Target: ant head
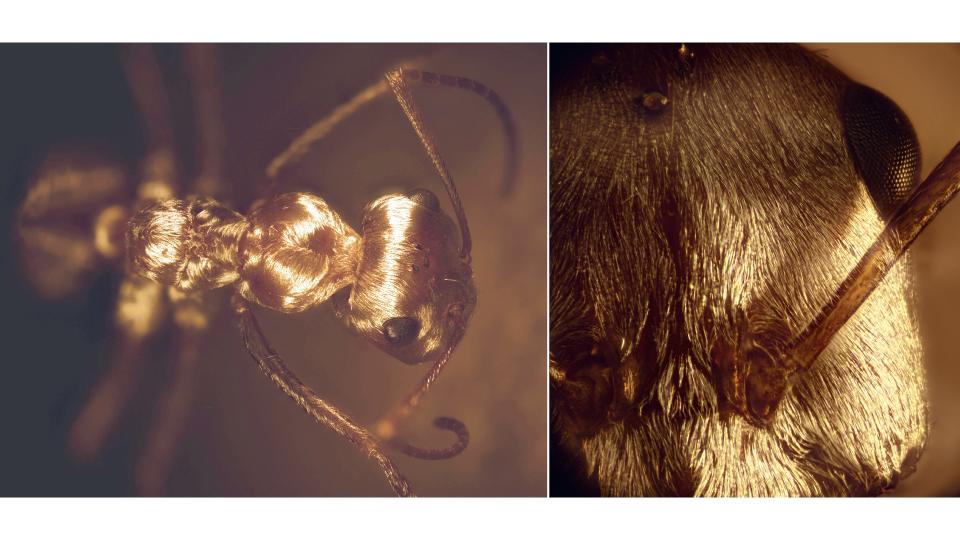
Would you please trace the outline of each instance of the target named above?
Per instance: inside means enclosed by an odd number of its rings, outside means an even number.
[[[405,195],[388,195],[375,200],[365,209],[362,225],[362,253],[353,288],[335,300],[337,314],[349,326],[404,363],[413,364],[435,360],[459,342],[476,302],[476,292],[469,263],[460,255],[457,229],[451,219],[441,210],[437,197],[429,190],[417,189]]]

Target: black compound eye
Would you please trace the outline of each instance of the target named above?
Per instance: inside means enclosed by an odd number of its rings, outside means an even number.
[[[920,153],[916,135],[910,121],[899,107],[891,100],[875,90],[859,84],[852,84],[845,93],[842,106],[842,114],[847,145],[857,170],[864,181],[882,218],[889,217],[911,194],[919,181]]]
[[[420,323],[416,318],[410,317],[397,317],[386,320],[383,324],[382,331],[387,341],[392,345],[405,345],[410,343],[419,335],[420,327]]]
[[[426,189],[418,188],[407,193],[407,197],[419,204],[431,210],[439,211],[440,207],[439,201],[436,195],[431,191]]]

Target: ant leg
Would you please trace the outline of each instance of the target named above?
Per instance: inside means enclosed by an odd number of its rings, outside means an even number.
[[[159,404],[157,414],[148,436],[146,445],[136,467],[136,476],[137,490],[141,496],[160,496],[164,494],[171,467],[176,457],[179,441],[190,412],[190,406],[195,390],[195,381],[200,335],[189,335],[178,338],[177,362],[174,367],[174,379],[164,391]]]
[[[176,165],[174,157],[173,130],[168,96],[166,92],[158,62],[150,44],[131,44],[121,49],[121,58],[125,73],[140,114],[147,140],[147,155],[138,189],[138,200],[164,199],[174,197],[176,192]]]
[[[366,455],[377,462],[391,487],[398,496],[413,496],[410,486],[395,464],[384,452],[378,439],[335,407],[321,398],[286,367],[281,358],[270,346],[248,304],[238,294],[233,297],[234,310],[239,320],[241,332],[246,348],[264,373],[286,394],[299,405],[320,424],[329,428],[346,439]]]
[[[143,362],[143,342],[160,324],[159,314],[165,309],[162,286],[139,277],[126,276],[121,284],[116,306],[116,319],[118,330],[117,343],[111,366],[95,387],[91,396],[70,428],[67,442],[70,453],[80,460],[90,460],[98,453],[106,437],[112,430],[130,396]],[[148,147],[148,154],[138,189],[139,201],[174,196],[173,132],[170,120],[170,108],[159,67],[151,46],[142,44],[126,46],[121,51],[121,60],[144,126]]]
[[[136,467],[136,479],[139,494],[147,496],[158,496],[163,495],[171,467],[176,457],[179,441],[190,412],[190,407],[195,391],[196,368],[198,363],[200,346],[210,321],[214,314],[208,299],[198,294],[189,295],[170,287],[167,292],[171,299],[173,315],[177,330],[177,352],[172,381],[164,390],[159,403],[155,419],[147,437],[147,443]]]
[[[197,142],[195,149],[195,157],[199,165],[198,175],[194,182],[193,194],[223,199],[226,187],[223,182],[224,154],[225,139],[221,107],[221,86],[217,48],[212,44],[194,44],[186,46],[185,53],[189,77],[191,81],[194,113],[196,120]]]
[[[96,385],[89,399],[80,412],[72,425],[68,434],[67,445],[69,453],[79,460],[85,462],[94,458],[118,420],[138,378],[144,358],[145,341],[161,326],[165,309],[162,286],[144,278],[129,276],[121,283],[115,316],[118,329],[111,365]]]
[[[125,195],[126,176],[119,165],[95,156],[66,151],[50,153],[43,161],[29,185],[16,215],[17,246],[26,270],[25,276],[39,293],[50,299],[62,298],[75,292],[90,281],[95,272],[101,268],[106,260],[118,257],[123,244],[121,228],[126,216],[124,201],[129,200]]]
[[[106,374],[100,378],[88,400],[72,425],[68,434],[67,447],[70,454],[80,462],[89,462],[98,454],[104,442],[118,420],[122,409],[120,405],[127,401],[140,371],[140,364],[142,348],[140,343],[129,340],[122,340],[116,346],[112,356],[113,363]]]
[[[158,61],[150,44],[130,44],[121,49],[121,59],[127,79],[143,123],[149,150],[173,147],[173,132],[169,101],[163,82]]]
[[[22,223],[43,223],[53,221],[65,221],[83,215],[89,215],[109,205],[122,202],[125,194],[124,189],[127,179],[122,167],[115,163],[93,155],[84,155],[69,151],[50,153],[42,162],[35,177],[31,180],[18,211],[18,221]]]
[[[116,348],[113,355],[113,362],[108,371],[97,383],[90,398],[73,423],[67,436],[67,449],[74,458],[83,463],[91,462],[100,451],[104,442],[119,419],[123,406],[127,401],[140,372],[143,348],[140,343],[123,340]]]

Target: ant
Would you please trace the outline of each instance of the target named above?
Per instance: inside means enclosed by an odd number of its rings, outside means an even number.
[[[550,367],[554,490],[618,495],[852,495],[885,493],[913,471],[927,437],[928,415],[919,333],[910,306],[912,283],[904,252],[960,188],[960,144],[920,184],[919,145],[907,116],[886,96],[849,78],[813,52],[789,45],[663,45],[564,45],[551,49],[551,324]]]
[[[228,188],[223,181],[223,139],[215,49],[210,46],[187,46],[185,57],[194,97],[199,171],[189,198],[179,199],[169,100],[151,47],[127,46],[123,52],[125,70],[145,127],[149,147],[132,205],[124,195],[124,181],[117,169],[83,156],[48,160],[32,183],[20,209],[18,223],[25,264],[36,286],[51,298],[66,295],[103,264],[123,262],[124,271],[115,314],[118,331],[113,365],[73,424],[67,441],[73,454],[87,460],[99,450],[130,391],[131,370],[144,351],[146,340],[161,326],[169,310],[179,337],[175,381],[164,397],[137,471],[141,493],[160,493],[186,410],[199,343],[216,313],[205,297],[215,288],[233,286],[232,306],[246,347],[265,374],[312,417],[349,441],[378,464],[396,495],[413,495],[411,488],[386,451],[387,446],[419,459],[445,459],[461,454],[470,439],[465,424],[453,418],[439,417],[434,424],[455,434],[457,441],[445,448],[420,448],[407,443],[397,433],[398,424],[412,411],[443,369],[464,333],[476,300],[470,259],[471,239],[466,215],[453,180],[413,97],[413,85],[441,86],[473,92],[492,105],[507,135],[503,193],[510,192],[515,177],[517,146],[512,116],[497,93],[476,81],[404,67],[397,68],[313,125],[268,166],[266,188],[245,217],[220,202]],[[393,94],[438,173],[456,215],[456,225],[442,210],[435,194],[423,189],[381,197],[367,206],[358,234],[323,199],[308,193],[274,194],[282,169],[300,159],[339,123],[376,98]],[[420,384],[370,432],[319,396],[288,369],[266,339],[251,308],[251,302],[286,314],[303,311],[328,301],[346,325],[404,363],[433,363]]]

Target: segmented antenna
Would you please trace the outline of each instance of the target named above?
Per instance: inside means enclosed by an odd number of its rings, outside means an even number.
[[[405,82],[420,84],[427,86],[441,86],[469,91],[482,98],[493,107],[501,123],[505,138],[505,157],[504,170],[500,189],[503,196],[509,195],[515,187],[517,178],[519,146],[513,119],[509,109],[497,93],[480,82],[468,78],[434,73],[406,67],[421,61],[417,60],[402,63],[400,68],[390,73],[401,72]],[[296,162],[307,154],[312,146],[330,133],[334,127],[365,106],[386,93],[389,88],[386,81],[382,79],[363,90],[348,101],[314,124],[292,142],[282,153],[272,160],[266,170],[268,182],[264,194],[271,194],[283,169]]]

